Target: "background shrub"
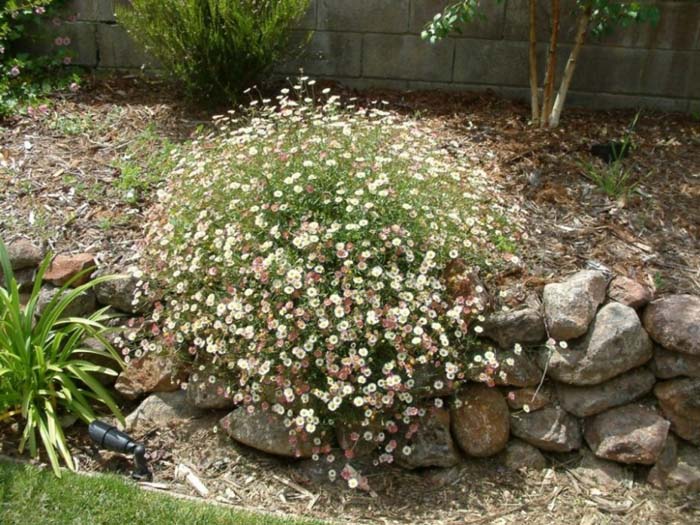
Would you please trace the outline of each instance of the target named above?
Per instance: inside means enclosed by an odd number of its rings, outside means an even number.
[[[503,217],[505,210],[481,175],[434,144],[430,133],[415,122],[398,120],[377,105],[368,110],[341,107],[335,97],[315,106],[312,97],[299,101],[283,93],[277,106],[269,104],[241,118],[221,117],[217,121],[218,132],[201,138],[177,154],[178,165],[153,220],[148,260],[159,261],[152,275],[166,295],[162,307],[155,312],[166,342],[197,356],[189,388],[209,382],[227,385],[219,392],[251,410],[273,411],[283,418],[294,439],[313,440],[320,451],[323,431],[341,420],[367,425],[381,423],[391,432],[426,411],[412,391],[419,368],[447,383],[463,380],[472,361],[493,361],[493,354],[478,356],[471,344],[483,307],[477,287],[455,296],[446,290],[446,267],[457,264],[488,269],[501,258],[504,238],[514,243],[514,234]],[[390,462],[396,444],[387,438],[382,459]]]
[[[71,64],[70,38],[62,36],[56,38],[50,51],[43,54],[34,54],[26,52],[27,44],[36,39],[47,29],[41,26],[51,20],[53,24],[59,26],[64,22],[58,16],[58,8],[65,2],[61,0],[8,0],[0,3],[0,118],[8,116],[20,109],[25,105],[36,103],[43,96],[55,90],[70,87],[76,90],[80,79],[77,74],[65,68]]]
[[[131,0],[130,6],[117,9],[119,20],[136,40],[161,62],[167,73],[180,81],[189,94],[206,98],[215,102],[231,100],[256,81],[277,62],[288,54],[290,30],[298,19],[306,12],[310,0]]]

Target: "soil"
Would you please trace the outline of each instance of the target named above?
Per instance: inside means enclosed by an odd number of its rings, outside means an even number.
[[[632,111],[600,112],[568,109],[558,130],[534,130],[527,124],[528,106],[486,94],[402,93],[378,91],[361,93],[345,92],[346,96],[387,100],[390,109],[421,121],[434,134],[436,147],[445,148],[480,168],[506,191],[513,208],[513,219],[527,227],[520,260],[508,274],[492,276],[491,284],[515,290],[514,300],[586,265],[602,265],[643,282],[657,293],[700,293],[700,123],[688,116],[644,111],[630,134],[635,148],[624,162],[637,189],[612,200],[585,176],[584,162],[603,167],[589,152],[592,145],[622,138],[636,114]],[[371,492],[349,491],[328,481],[320,465],[269,458],[232,442],[215,429],[220,413],[175,426],[150,430],[135,436],[146,444],[155,476],[153,489],[194,496],[194,488],[174,477],[176,465],[190,465],[211,492],[208,499],[246,508],[322,518],[344,523],[612,523],[699,523],[700,497],[654,490],[644,483],[646,469],[633,470],[636,483],[608,491],[576,474],[577,456],[548,456],[553,467],[543,471],[511,472],[498,460],[468,460],[453,469],[410,472],[397,469],[368,470]],[[157,80],[134,77],[97,81],[79,93],[56,97],[48,109],[0,124],[0,235],[6,241],[22,236],[41,241],[56,252],[93,252],[104,266],[119,266],[138,261],[144,223],[160,181],[149,178],[149,158],[166,143],[186,140],[216,112],[192,108]],[[129,462],[121,456],[97,451],[88,443],[84,427],[71,432],[71,445],[82,470],[128,472]],[[17,435],[10,425],[0,428],[0,453],[14,454]],[[145,183],[130,195],[123,182],[135,165]]]

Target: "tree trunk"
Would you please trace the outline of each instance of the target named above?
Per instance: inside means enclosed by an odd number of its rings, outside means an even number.
[[[591,8],[589,7],[580,14],[578,21],[574,47],[571,52],[565,68],[563,76],[553,109],[549,118],[549,124],[552,128],[558,126],[569,87],[572,79],[579,55],[584,43],[591,16]]]
[[[537,44],[536,29],[536,14],[537,0],[529,0],[529,56],[530,78],[531,100],[532,120],[532,124],[538,126],[540,121],[539,114],[538,86],[537,71],[537,53],[536,48]]]
[[[543,88],[544,90],[540,122],[541,126],[547,126],[553,103],[554,86],[556,69],[556,54],[558,42],[558,36],[560,20],[560,0],[552,0],[552,25],[546,72]]]

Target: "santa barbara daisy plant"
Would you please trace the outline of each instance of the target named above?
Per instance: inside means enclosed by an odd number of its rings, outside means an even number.
[[[435,374],[440,387],[463,380],[476,348],[472,345],[479,316],[485,307],[479,286],[460,292],[451,291],[445,273],[452,267],[467,275],[480,267],[487,272],[502,255],[496,245],[505,238],[515,242],[514,233],[502,218],[507,211],[482,175],[435,145],[430,132],[383,109],[383,105],[345,106],[325,89],[322,97],[305,97],[305,86],[299,84],[273,100],[253,101],[252,109],[215,118],[216,130],[176,153],[177,166],[167,189],[160,192],[160,201],[149,236],[153,278],[166,293],[155,318],[162,328],[163,344],[175,346],[197,356],[191,384],[209,381],[226,385],[221,393],[251,412],[262,410],[278,414],[290,430],[292,443],[312,443],[315,455],[328,449],[326,435],[340,422],[353,422],[361,429],[356,438],[376,442],[381,449],[378,461],[391,461],[396,453],[411,454],[410,446],[398,446],[392,435],[430,409],[416,392],[418,373]]]

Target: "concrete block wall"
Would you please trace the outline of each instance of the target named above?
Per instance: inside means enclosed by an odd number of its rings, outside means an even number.
[[[427,21],[452,0],[312,0],[308,13],[300,22],[294,37],[301,39],[309,29],[314,33],[305,52],[278,67],[277,74],[296,75],[302,67],[305,74],[337,80],[354,88],[383,87],[399,89],[481,90],[490,89],[506,96],[528,98],[527,36],[528,32],[527,0],[481,0],[486,19],[463,27],[463,31],[436,45],[421,40],[420,33]],[[643,106],[675,111],[696,111],[700,104],[700,2],[658,0],[662,19],[658,26],[641,25],[621,30],[599,42],[589,41],[582,52],[570,95],[570,104],[602,108]],[[154,64],[133,43],[114,18],[114,3],[129,0],[72,0],[66,11],[78,14],[74,21],[57,28],[70,35],[78,50],[78,63],[97,68],[131,69]],[[564,0],[559,66],[561,72],[573,43],[573,0]],[[540,70],[544,67],[549,18],[549,2],[541,1],[538,16]]]

